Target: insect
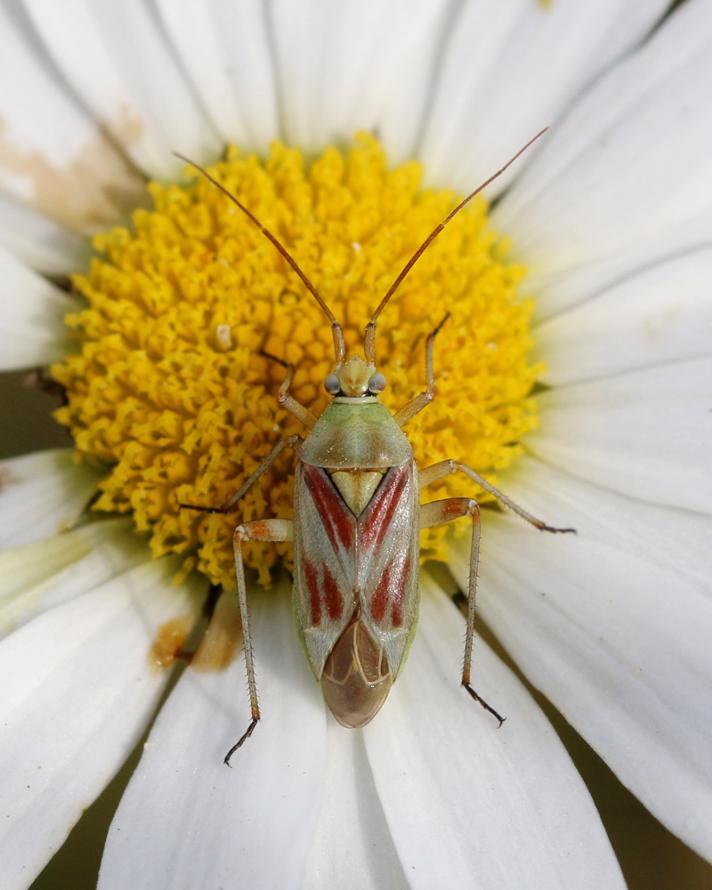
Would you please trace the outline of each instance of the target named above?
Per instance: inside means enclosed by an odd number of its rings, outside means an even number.
[[[281,440],[226,504],[217,508],[184,503],[180,506],[205,512],[228,514],[286,449],[295,449],[294,520],[271,518],[237,525],[233,536],[236,576],[252,717],[247,729],[224,757],[225,764],[252,734],[260,719],[247,601],[242,549],[245,541],[295,542],[294,603],[308,658],[330,711],[344,727],[365,726],[379,711],[400,671],[416,622],[418,599],[419,530],[467,517],[472,525],[466,640],[461,684],[471,697],[503,724],[503,718],[472,688],[471,673],[480,536],[480,508],[473,498],[456,496],[420,505],[419,491],[453,473],[460,471],[540,531],[573,532],[571,528],[554,528],[526,511],[467,465],[455,460],[444,460],[419,471],[403,427],[432,401],[435,391],[433,352],[436,336],[448,318],[448,313],[426,339],[426,389],[392,415],[378,399],[387,384],[376,363],[376,329],[379,316],[410,270],[453,217],[547,131],[543,129],[493,175],[459,203],[425,240],[397,276],[375,310],[364,332],[364,356],[347,356],[342,327],[311,281],[276,237],[238,199],[199,165],[179,155],[227,196],[272,243],[318,303],[332,327],[336,365],[323,382],[333,400],[318,418],[290,394],[294,368],[278,360],[287,368],[278,403],[304,424],[307,436],[294,435]]]

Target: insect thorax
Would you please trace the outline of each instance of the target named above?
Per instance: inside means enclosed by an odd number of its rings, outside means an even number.
[[[375,397],[365,397],[356,399],[336,397],[321,415],[301,448],[301,458],[302,462],[330,470],[376,470],[401,465],[412,457],[412,448],[408,440],[385,406]]]

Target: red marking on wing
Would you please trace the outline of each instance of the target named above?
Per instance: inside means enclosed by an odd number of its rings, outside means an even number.
[[[384,619],[388,602],[388,598],[390,582],[391,566],[389,563],[386,567],[372,595],[370,606],[371,615],[374,621],[379,623]]]
[[[362,538],[365,548],[369,549],[373,546],[380,547],[389,529],[391,521],[399,502],[408,478],[408,472],[406,468],[400,468],[386,483],[380,487],[366,520],[362,526]]]
[[[410,569],[410,559],[407,557],[402,567],[394,566],[393,562],[387,565],[374,591],[371,599],[370,608],[372,618],[376,623],[380,623],[384,620],[389,602],[391,606],[391,618],[392,626],[397,627],[403,626],[403,600]]]
[[[326,609],[330,619],[334,621],[338,620],[341,616],[343,609],[343,600],[337,584],[326,564],[323,564],[322,568],[323,576],[323,587]]]
[[[311,624],[318,627],[321,622],[321,602],[317,576],[317,571],[315,567],[311,562],[304,560],[304,572],[310,597]]]
[[[332,548],[337,549],[337,536],[344,548],[348,550],[352,547],[353,533],[351,517],[347,508],[335,488],[325,477],[324,473],[317,468],[306,465],[304,473],[305,480],[321,518]]]
[[[400,572],[396,575],[392,601],[391,613],[392,623],[393,627],[398,627],[402,626],[403,620],[403,600],[406,583],[408,579],[410,571],[410,558],[407,557]]]

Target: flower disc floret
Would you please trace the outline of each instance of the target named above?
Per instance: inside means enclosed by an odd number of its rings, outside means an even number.
[[[53,375],[67,390],[67,402],[56,417],[71,430],[79,455],[99,462],[107,468],[93,509],[132,514],[137,530],[148,533],[154,556],[178,551],[213,583],[233,587],[232,532],[237,521],[292,516],[292,458],[285,454],[227,517],[179,509],[179,502],[217,506],[227,501],[282,436],[305,430],[278,406],[276,396],[285,368],[261,354],[262,350],[296,366],[292,394],[318,415],[328,401],[323,381],[334,365],[330,326],[310,295],[274,248],[231,202],[206,180],[192,178],[184,184],[150,184],[153,209],[135,211],[130,228],[120,227],[95,238],[96,255],[87,274],[73,278],[84,305],[66,318],[77,337],[77,352],[53,368]],[[452,315],[436,341],[436,400],[406,428],[421,467],[451,456],[491,475],[508,467],[521,451],[520,440],[537,422],[530,393],[540,368],[529,361],[531,301],[520,297],[523,269],[508,259],[508,243],[488,226],[486,201],[477,198],[425,253],[378,322],[378,368],[389,381],[382,400],[394,411],[424,387],[424,341],[448,309]],[[374,307],[412,253],[455,203],[452,192],[421,189],[421,167],[414,161],[389,169],[383,149],[373,137],[361,134],[347,152],[330,147],[310,163],[299,150],[275,142],[265,160],[232,147],[210,171],[279,237],[344,324],[348,352],[362,353],[363,329]],[[245,560],[266,581],[277,559],[291,559],[291,545],[248,545]],[[446,556],[444,528],[422,532],[423,557]],[[454,476],[432,489],[432,499],[450,494],[478,494],[466,480]]]

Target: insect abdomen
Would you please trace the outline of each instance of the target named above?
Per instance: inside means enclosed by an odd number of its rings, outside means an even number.
[[[384,652],[356,613],[339,638],[327,658],[321,680],[322,692],[325,700],[337,721],[346,727],[355,728],[364,726],[375,716],[387,697],[393,681]]]

